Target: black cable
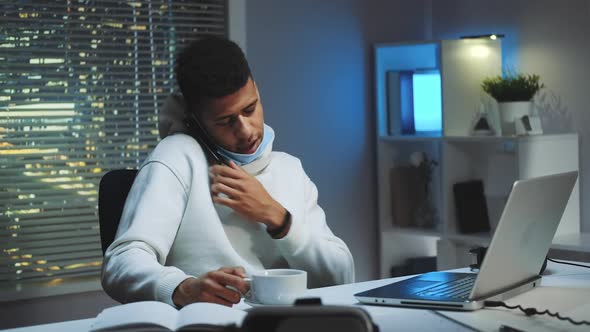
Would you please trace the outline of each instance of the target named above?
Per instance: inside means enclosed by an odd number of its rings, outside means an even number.
[[[550,261],[555,263],[568,265],[577,266],[579,267],[590,268],[590,266],[586,265],[579,264],[566,262],[555,260],[551,258],[546,258]]]
[[[561,316],[558,312],[554,313],[550,312],[549,310],[539,311],[535,308],[525,308],[520,305],[512,306],[506,304],[506,303],[499,301],[484,301],[484,306],[489,307],[504,307],[510,309],[518,309],[524,313],[528,316],[537,315],[541,315],[546,314],[552,317],[559,318],[557,319],[567,321],[575,325],[590,325],[590,321],[576,321],[569,317],[565,317]]]

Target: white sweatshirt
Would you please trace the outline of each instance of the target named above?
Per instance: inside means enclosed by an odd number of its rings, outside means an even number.
[[[333,234],[326,224],[324,211],[317,205],[318,191],[305,173],[299,160],[285,153],[269,151],[267,166],[254,174],[271,196],[291,213],[292,223],[290,231],[284,238],[275,240],[267,234],[264,225],[243,219],[230,208],[212,203],[207,163],[202,149],[192,137],[181,133],[166,137],[160,142],[141,167],[127,199],[115,240],[105,253],[102,277],[103,288],[113,298],[123,303],[145,300],[157,300],[173,305],[172,296],[174,289],[185,279],[192,276],[198,277],[223,266],[243,266],[248,274],[261,269],[287,267],[307,270],[310,288],[353,282],[354,266],[352,255],[344,242]]]

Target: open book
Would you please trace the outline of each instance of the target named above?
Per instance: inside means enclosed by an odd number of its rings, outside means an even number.
[[[244,311],[210,303],[193,303],[178,310],[167,304],[155,301],[145,301],[121,305],[105,309],[97,316],[91,327],[91,332],[108,331],[179,331],[188,330],[211,331],[221,331],[231,325],[240,326],[247,313]]]

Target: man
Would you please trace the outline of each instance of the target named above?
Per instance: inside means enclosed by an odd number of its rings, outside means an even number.
[[[255,271],[271,268],[293,268],[307,270],[309,287],[317,287],[352,282],[354,274],[353,259],[345,243],[334,235],[327,226],[323,210],[317,204],[317,189],[305,173],[298,159],[285,153],[272,151],[273,129],[264,124],[263,111],[259,93],[244,55],[235,43],[219,37],[207,37],[191,44],[178,55],[176,71],[177,80],[186,104],[175,112],[168,107],[168,121],[161,121],[160,131],[163,138],[141,167],[128,197],[115,240],[105,253],[102,281],[105,292],[122,303],[144,300],[158,300],[179,307],[195,302],[206,301],[230,306],[240,301],[240,293],[247,293],[249,286],[242,278]],[[214,149],[228,161],[228,165],[216,165],[194,138],[207,135],[215,144]],[[187,127],[184,122],[193,113],[206,134],[194,125]]]

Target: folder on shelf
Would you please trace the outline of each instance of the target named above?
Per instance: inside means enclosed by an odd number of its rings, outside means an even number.
[[[416,213],[420,207],[427,198],[426,186],[425,179],[421,176],[418,168],[410,166],[396,166],[391,169],[390,174],[391,198],[393,226],[408,227],[416,226]]]
[[[415,134],[414,114],[413,95],[413,71],[388,71],[386,74],[386,97],[388,120],[388,128],[389,134],[394,136],[401,135],[411,135]]]
[[[402,135],[401,103],[400,78],[399,72],[395,71],[390,71],[386,73],[386,86],[387,92],[386,97],[387,105],[388,123],[389,135]]]

